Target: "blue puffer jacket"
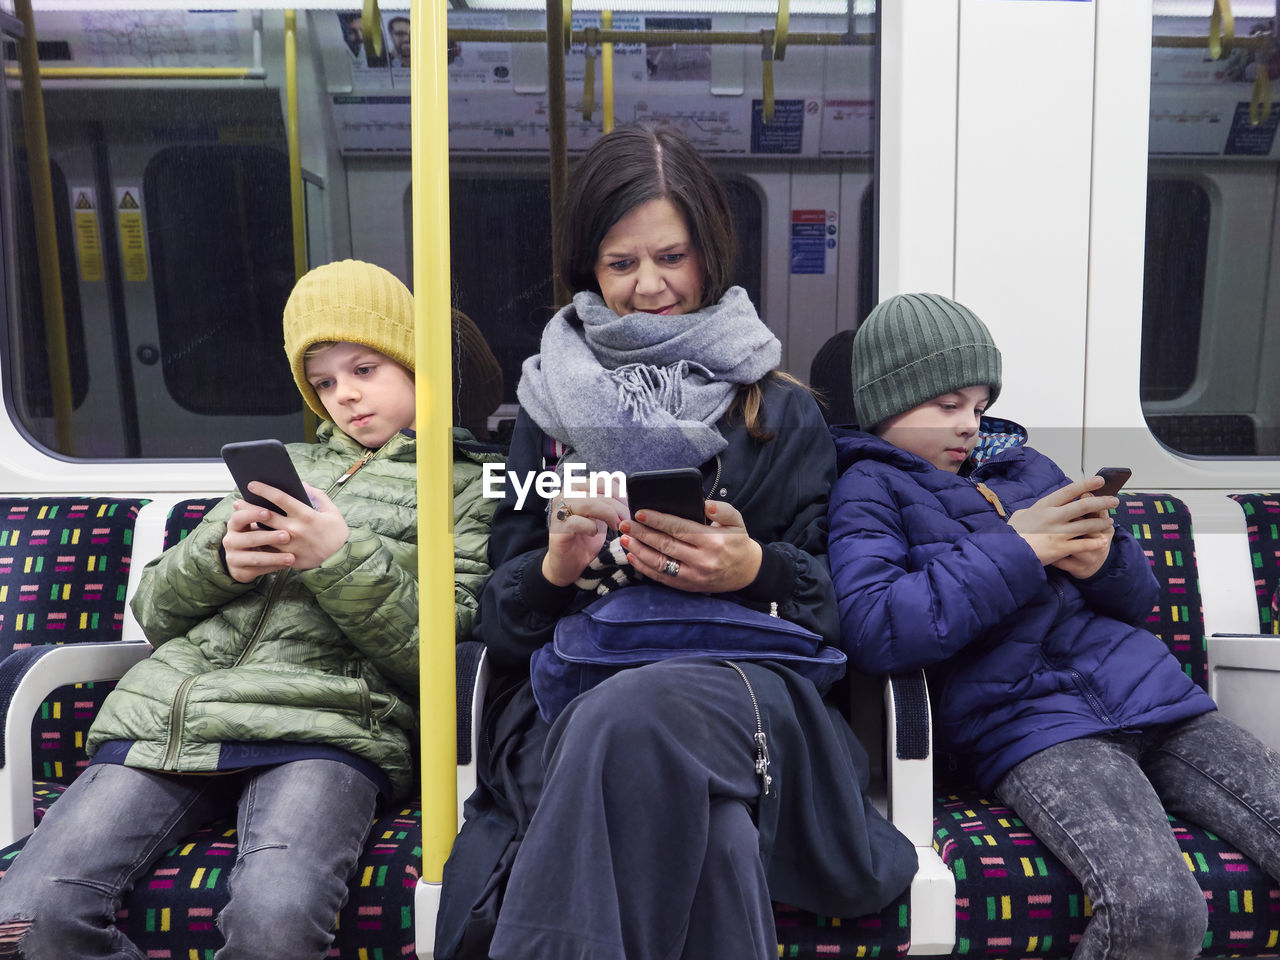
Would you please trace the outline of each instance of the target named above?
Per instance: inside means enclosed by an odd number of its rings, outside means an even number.
[[[888,673],[927,667],[938,751],[948,753],[987,790],[1014,765],[1038,751],[1065,740],[1183,720],[1215,708],[1213,702],[1185,673],[1161,640],[1142,627],[1157,600],[1158,586],[1139,544],[1118,525],[1108,560],[1098,573],[1083,581],[1040,563],[1030,546],[1001,517],[975,485],[980,481],[996,494],[1009,515],[1070,481],[1053,462],[1024,444],[1025,434],[1017,425],[983,419],[984,435],[997,431],[1006,439],[1005,449],[985,459],[966,477],[946,472],[874,436],[848,428],[834,428],[840,474],[830,501],[830,558],[845,647],[853,664],[870,673]]]

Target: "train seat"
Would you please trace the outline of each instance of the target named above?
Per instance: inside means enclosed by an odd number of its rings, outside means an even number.
[[[147,499],[92,497],[0,497],[0,698],[8,721],[0,733],[0,846],[29,833],[46,808],[87,765],[82,745],[90,720],[113,684],[95,679],[120,675],[121,669],[145,655],[146,644],[122,644],[136,520]]]
[[[1263,633],[1280,633],[1280,624],[1274,612],[1280,597],[1280,493],[1231,494],[1244,512],[1259,609],[1260,626]]]
[[[223,941],[213,921],[228,899],[227,879],[235,856],[235,819],[233,810],[226,818],[207,825],[167,852],[135,886],[117,916],[117,925],[149,956],[179,956],[210,960]],[[421,802],[413,800],[380,809],[350,886],[350,897],[339,917],[335,942],[329,957],[352,959],[412,955],[414,942],[413,907],[414,887],[421,871]],[[174,505],[163,524],[163,543],[157,534],[153,548],[137,556],[152,556],[187,534],[218,498],[185,500]],[[28,803],[33,792],[40,808],[48,808],[67,784],[28,782]],[[0,851],[0,869],[21,851],[25,838]],[[63,761],[68,769],[81,769],[87,762],[81,749],[79,759]],[[86,730],[92,714],[86,710],[77,718]],[[119,584],[119,606],[123,611],[125,591],[123,578]],[[0,615],[7,615],[0,597]],[[48,588],[48,572],[41,589]],[[83,729],[77,741],[83,745]]]

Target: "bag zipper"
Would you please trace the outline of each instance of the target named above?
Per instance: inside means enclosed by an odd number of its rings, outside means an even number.
[[[762,786],[762,796],[770,796],[772,777],[768,771],[770,763],[766,736],[763,730],[762,719],[757,697],[746,673],[736,662],[725,660],[720,661],[737,672],[746,686],[755,715],[756,731],[753,739],[756,747],[754,767],[756,774],[760,777]]]

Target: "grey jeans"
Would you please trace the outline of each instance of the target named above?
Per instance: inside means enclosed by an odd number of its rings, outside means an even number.
[[[217,960],[283,959],[318,960],[328,953],[337,914],[347,899],[347,885],[372,823],[378,789],[355,768],[334,760],[310,759],[220,776],[170,776],[113,764],[93,765],[59,798],[0,881],[0,957],[18,956],[31,960],[144,960],[144,954],[113,926],[115,915],[125,894],[160,855],[193,830],[237,806],[237,856],[229,878],[230,900],[216,921],[227,943],[216,954]]]
[[[1216,711],[1145,732],[1085,738],[1057,744],[1016,765],[998,783],[994,792],[1078,878],[1093,904],[1093,915],[1073,956],[1074,960],[1178,960],[1198,955],[1208,923],[1207,904],[1166,819],[1166,811],[1221,835],[1260,865],[1271,877],[1280,880],[1280,756]]]

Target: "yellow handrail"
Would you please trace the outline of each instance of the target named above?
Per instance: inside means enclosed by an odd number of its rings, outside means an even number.
[[[177,79],[265,79],[265,71],[260,68],[237,67],[60,67],[42,66],[37,73],[43,79],[141,79],[154,80]],[[20,76],[19,68],[6,67],[6,75],[13,77]]]
[[[307,271],[303,186],[301,172],[301,152],[298,105],[297,48],[297,19],[295,10],[289,9],[285,11],[286,130],[288,147],[292,232],[294,259],[295,279],[300,279]]]
[[[602,123],[602,133],[610,133],[614,127],[614,104],[613,81],[614,52],[612,43],[602,41],[602,98],[603,102]],[[603,32],[612,29],[612,11],[601,11],[601,25]]]
[[[569,292],[563,279],[556,268],[559,262],[557,224],[567,191],[568,170],[566,125],[567,117],[565,86],[565,46],[560,37],[568,38],[569,0],[547,0],[546,10],[547,80],[550,182],[549,186],[551,214],[553,298],[556,308],[568,302]]]
[[[38,51],[31,0],[16,0],[15,13],[24,25],[24,34],[19,46],[22,93],[23,117],[36,237],[37,258],[40,277],[56,447],[59,453],[72,455],[72,391],[69,367],[69,357],[48,148],[46,121],[38,68]]]
[[[761,41],[763,30],[745,31],[633,30],[601,28],[598,39],[603,43],[628,43],[718,45],[755,45]],[[463,42],[513,42],[546,43],[546,31],[534,28],[451,28],[448,32],[448,39]],[[858,34],[811,32],[799,33],[789,32],[785,41],[786,45],[805,46],[873,46],[877,40],[874,33]],[[585,43],[586,29],[570,31],[572,43]]]
[[[411,76],[412,212],[413,264],[416,340],[419,609],[423,880],[439,884],[457,829],[457,810],[452,493],[451,289],[450,284],[446,4],[429,0],[411,0],[410,24],[413,67]]]

